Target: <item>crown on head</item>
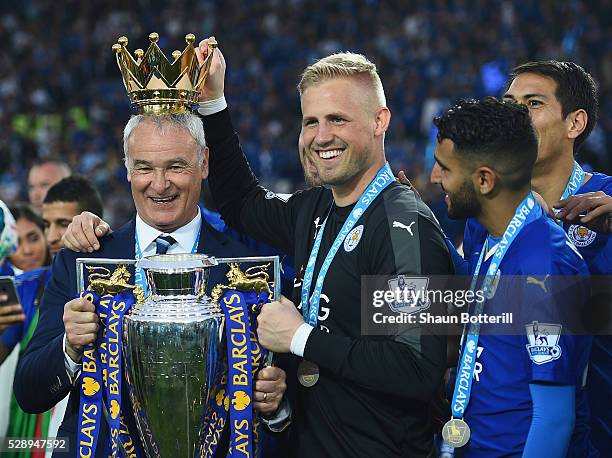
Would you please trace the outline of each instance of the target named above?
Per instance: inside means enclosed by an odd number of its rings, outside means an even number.
[[[157,44],[159,37],[158,33],[151,33],[149,37],[151,44],[145,53],[142,49],[134,50],[134,58],[127,49],[128,39],[124,37],[120,37],[117,44],[112,45],[132,107],[140,114],[156,114],[190,112],[198,102],[199,90],[204,84],[208,74],[214,50],[217,46],[215,42],[209,43],[209,51],[204,63],[200,66],[193,44],[196,36],[188,33],[185,37],[187,45],[183,51],[175,50],[172,54],[173,62],[169,61]]]

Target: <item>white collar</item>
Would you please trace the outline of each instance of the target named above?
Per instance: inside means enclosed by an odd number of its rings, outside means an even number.
[[[139,214],[136,215],[136,224],[135,228],[138,241],[143,254],[147,249],[155,240],[160,235],[171,235],[177,242],[183,252],[190,253],[196,241],[201,224],[202,215],[198,206],[197,215],[187,224],[170,233],[165,233],[149,225],[143,221]]]

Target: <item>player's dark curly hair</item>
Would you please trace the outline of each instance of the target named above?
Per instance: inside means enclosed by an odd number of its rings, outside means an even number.
[[[83,176],[73,175],[63,179],[51,187],[48,191],[43,203],[64,202],[78,202],[80,211],[89,211],[103,218],[103,205],[100,195],[91,181]]]
[[[592,131],[597,122],[598,116],[598,87],[592,76],[579,65],[572,62],[550,60],[546,61],[529,62],[516,67],[511,71],[508,87],[517,76],[524,73],[532,73],[548,77],[554,80],[557,85],[555,95],[561,106],[563,119],[570,113],[579,109],[584,109],[588,118],[586,128],[576,139],[574,145],[574,155]]]
[[[469,164],[475,167],[486,165],[497,172],[503,186],[516,190],[521,189],[530,183],[533,166],[536,160],[538,147],[536,135],[532,126],[527,107],[508,101],[501,101],[493,97],[488,97],[481,100],[461,100],[441,116],[434,119],[434,123],[438,130],[437,140],[450,139],[454,144],[454,152]]]

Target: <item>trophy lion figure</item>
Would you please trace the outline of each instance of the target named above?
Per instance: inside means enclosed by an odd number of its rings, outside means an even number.
[[[89,281],[89,285],[87,289],[95,291],[98,295],[109,294],[117,294],[128,289],[132,289],[136,300],[140,303],[144,298],[144,293],[141,288],[130,284],[129,281],[131,275],[126,265],[121,264],[111,273],[109,269],[99,266],[88,266],[88,270],[91,272],[88,277]]]
[[[218,285],[214,287],[211,296],[214,301],[218,302],[223,289],[235,289],[241,291],[255,291],[258,295],[265,291],[270,297],[272,294],[268,283],[269,275],[266,271],[270,265],[270,263],[263,265],[251,267],[242,272],[238,263],[229,263],[229,271],[225,274],[229,281],[229,285]]]

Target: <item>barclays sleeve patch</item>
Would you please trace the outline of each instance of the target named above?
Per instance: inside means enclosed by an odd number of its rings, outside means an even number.
[[[535,321],[531,324],[526,325],[527,338],[529,343],[526,346],[528,354],[533,363],[540,365],[551,362],[560,358],[563,351],[559,345],[562,326],[557,324],[539,323]]]

